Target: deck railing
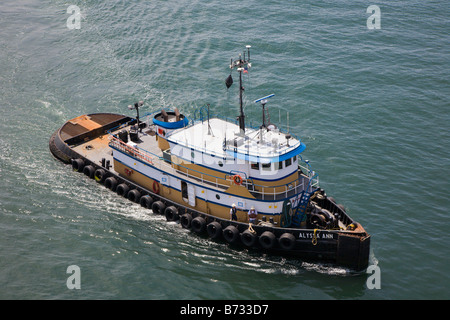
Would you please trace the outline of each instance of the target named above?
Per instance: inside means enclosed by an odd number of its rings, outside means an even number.
[[[109,146],[126,154],[145,163],[155,167],[165,172],[173,174],[182,175],[192,180],[215,187],[224,191],[230,187],[233,183],[231,174],[224,178],[209,174],[178,164],[173,165],[173,163],[162,157],[135,146],[130,145],[124,142],[113,135],[110,135],[110,139]],[[265,200],[280,200],[294,196],[306,189],[311,192],[313,188],[318,187],[318,178],[310,168],[299,166],[299,175],[298,179],[282,185],[270,186],[255,184],[251,178],[243,179],[242,185],[247,188],[250,193],[258,199]]]
[[[119,150],[130,155],[135,158],[143,161],[152,165],[154,165],[154,161],[153,160],[156,155],[154,155],[142,149],[135,147],[132,146],[125,143],[121,140],[112,135],[111,134],[110,139],[109,146]]]

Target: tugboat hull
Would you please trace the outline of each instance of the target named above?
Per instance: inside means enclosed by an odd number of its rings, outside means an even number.
[[[351,222],[355,228],[351,230],[331,230],[321,229],[287,228],[268,224],[250,225],[246,223],[220,218],[210,213],[203,212],[181,203],[177,203],[161,195],[158,190],[140,185],[128,178],[126,174],[120,174],[114,170],[112,162],[104,158],[86,157],[77,147],[86,143],[86,147],[101,148],[97,145],[91,146],[92,142],[98,138],[107,137],[108,131],[114,128],[136,124],[136,119],[116,114],[102,113],[86,115],[68,121],[51,136],[49,146],[51,153],[58,159],[67,164],[71,164],[75,171],[82,172],[111,190],[160,214],[165,214],[169,221],[179,220],[181,227],[190,229],[196,233],[204,233],[209,235],[211,239],[225,241],[233,245],[239,245],[278,255],[292,256],[307,260],[317,260],[331,263],[358,271],[366,269],[368,265],[370,245],[370,235],[357,223],[350,219],[342,208],[336,205],[332,199],[326,197],[316,200],[321,207],[337,214]]]

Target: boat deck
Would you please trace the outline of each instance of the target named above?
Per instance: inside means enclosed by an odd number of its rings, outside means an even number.
[[[72,149],[96,164],[101,164],[103,158],[107,161],[109,160],[112,165],[113,161],[113,156],[111,148],[108,146],[111,138],[111,134],[105,134],[91,140],[79,144]],[[131,146],[136,146],[141,149],[148,151],[154,155],[152,158],[154,162],[163,162],[162,158],[163,156],[162,151],[159,149],[156,137],[151,135],[150,131],[148,129],[139,134],[139,140],[134,142],[127,142]],[[124,128],[120,128],[110,132],[113,135],[118,135],[120,131],[124,130]],[[115,171],[112,167],[110,170]]]
[[[139,132],[139,136],[138,140],[133,143],[135,143],[137,147],[150,153],[156,156],[157,157],[162,158],[163,154],[160,148],[159,148],[153,126],[141,130],[143,132]]]
[[[108,144],[109,144],[109,135],[103,135],[96,138],[80,144],[72,149],[84,157],[97,164],[102,164],[102,158],[108,159],[112,165],[113,161],[112,151]],[[110,170],[114,171],[112,167]]]

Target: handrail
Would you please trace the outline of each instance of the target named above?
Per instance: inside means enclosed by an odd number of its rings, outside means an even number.
[[[198,171],[194,169],[179,165],[178,166],[187,170],[187,172],[185,173],[172,167],[172,165],[167,165],[164,158],[157,155],[153,153],[135,146],[134,147],[127,144],[113,135],[111,135],[109,145],[119,150],[123,151],[132,156],[160,169],[167,171],[169,170],[173,172],[181,173],[191,178],[198,179],[200,178],[203,183],[205,179],[204,180],[203,176],[208,176],[213,177],[217,182],[217,179],[225,180],[225,179],[212,175]],[[223,184],[216,182],[216,187],[228,188],[230,184]],[[189,171],[197,172],[201,174],[200,177],[193,175],[189,174]],[[152,161],[156,159],[155,158],[161,161]],[[172,164],[172,161],[169,162]]]
[[[229,177],[232,172],[224,178],[209,174],[177,164],[177,166],[186,170],[185,172],[175,169],[172,165],[172,161],[169,160],[170,165],[165,162],[168,160],[147,150],[142,149],[137,146],[130,146],[112,134],[114,128],[107,131],[110,135],[110,146],[122,151],[153,166],[156,166],[163,170],[184,174],[188,177],[194,179],[199,180],[203,183],[209,183],[218,188],[228,188],[233,184]],[[245,177],[242,184],[247,187],[252,194],[258,198],[273,200],[282,197],[286,198],[293,193],[297,194],[303,190],[318,186],[318,176],[311,168],[311,167],[306,159],[307,168],[299,164],[300,171],[303,168],[309,179],[308,184],[305,189],[304,178],[300,176],[298,179],[289,183],[273,186],[269,186],[254,184],[253,179]],[[146,113],[143,118],[152,116],[155,113]],[[278,189],[285,189],[281,191],[275,191]],[[161,161],[153,161],[157,159]],[[191,173],[195,172],[197,175]],[[304,160],[299,156],[302,161]]]
[[[312,169],[311,165],[310,165],[308,160],[303,160],[303,159],[300,154],[299,156],[299,160],[300,160],[306,164],[306,166],[302,166],[299,161],[298,165],[299,169],[307,175],[310,180],[309,184],[309,188],[310,186],[312,191],[312,187],[319,187],[319,178],[318,174],[314,171]]]
[[[227,177],[232,177],[231,173],[224,178],[206,173],[177,164],[177,166],[186,170],[186,172],[178,170],[172,166],[172,161],[169,160],[170,165],[166,163],[167,160],[160,156],[136,146],[132,146],[124,142],[113,135],[110,135],[110,146],[126,153],[133,157],[167,172],[182,174],[192,179],[199,180],[203,183],[211,184],[217,188],[226,189],[232,185],[232,180]],[[310,177],[308,174],[308,178],[300,176],[294,181],[284,184],[273,186],[269,186],[254,184],[253,178],[246,178],[242,183],[256,198],[264,200],[275,200],[287,198],[297,194],[304,190],[306,190],[315,185],[313,182],[317,175]],[[307,187],[305,185],[305,179],[309,179]],[[278,189],[285,189],[281,191],[275,191]],[[193,171],[198,174],[192,174]]]
[[[125,143],[119,139],[113,136],[110,136],[110,140],[109,145],[125,152],[135,157],[135,158],[143,160],[148,163],[152,165],[154,164],[151,156],[145,153],[149,153],[147,152],[143,152],[137,148],[131,146]]]
[[[204,117],[203,113],[207,105],[204,105],[198,109],[194,111],[194,113],[193,122],[197,121],[202,122],[204,121]],[[238,125],[238,121],[236,119],[229,117],[223,115],[218,113],[210,113],[210,118],[218,118]],[[301,142],[301,139],[296,135],[290,132],[287,131],[290,131],[284,128],[283,128],[282,129],[280,125],[277,126],[280,131],[284,133],[288,133],[294,138]],[[251,128],[256,130],[260,129],[259,125],[253,126],[250,119],[250,125],[247,125],[246,128]],[[198,110],[199,114],[197,116],[197,111]]]
[[[188,125],[190,126],[200,122],[202,123],[205,121],[203,113],[205,109],[208,105],[203,105],[202,107],[197,110],[194,111],[194,116],[192,120],[192,124]],[[218,113],[210,113],[209,119],[217,118],[231,123],[238,124],[238,120],[223,115]],[[278,130],[282,133],[287,133],[291,135],[291,137],[299,141],[300,145],[301,144],[301,140],[297,135],[287,131],[278,126]],[[246,126],[246,128],[250,128],[257,131],[261,128],[258,125],[254,126],[250,124]],[[187,147],[192,146],[190,145],[186,145]],[[199,114],[197,116],[197,112],[198,110]],[[206,148],[205,151],[207,151]]]

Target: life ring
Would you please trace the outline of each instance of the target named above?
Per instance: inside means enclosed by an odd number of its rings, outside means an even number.
[[[241,176],[237,174],[233,176],[233,182],[237,185],[241,185],[243,180]]]
[[[222,227],[220,223],[216,221],[213,221],[207,225],[207,232],[210,238],[213,239],[219,239],[222,234]]]
[[[241,242],[248,247],[253,247],[257,240],[257,235],[249,230],[250,229],[246,229],[240,236]]]
[[[236,243],[239,237],[239,233],[238,229],[234,226],[232,225],[230,225],[223,230],[223,235],[226,241],[231,244]]]
[[[274,234],[273,233],[269,231],[266,231],[260,236],[259,241],[260,245],[265,249],[269,249],[273,247],[275,243],[276,238]]]
[[[164,214],[165,208],[166,208],[165,204],[161,201],[158,200],[158,201],[153,202],[152,207],[152,209],[153,213],[158,214]]]
[[[287,250],[292,250],[295,245],[295,237],[293,234],[289,233],[284,233],[280,236],[279,240],[279,244],[282,249]]]
[[[159,184],[156,180],[154,180],[153,185],[153,189],[154,193],[159,194],[160,189]]]
[[[166,208],[164,212],[167,221],[175,221],[179,219],[178,210],[175,206],[170,206]]]
[[[198,216],[194,218],[191,223],[191,229],[196,233],[200,234],[204,232],[206,228],[206,222],[204,218],[199,216]]]

